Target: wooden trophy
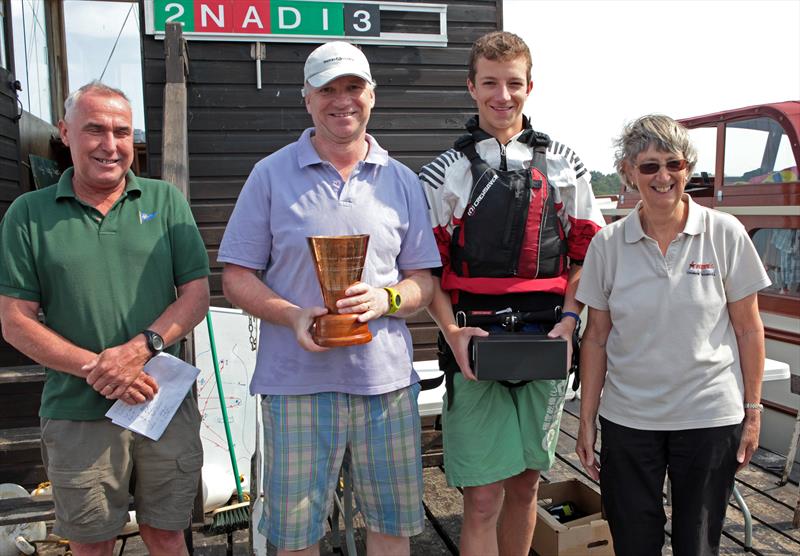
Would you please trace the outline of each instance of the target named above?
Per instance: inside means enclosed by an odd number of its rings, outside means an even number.
[[[312,337],[315,343],[324,347],[341,347],[368,343],[373,338],[366,323],[358,322],[358,314],[339,314],[336,305],[337,300],[344,298],[346,289],[361,279],[370,235],[363,234],[348,236],[312,236],[307,239],[323,296],[324,304],[330,313],[316,318],[312,329]]]

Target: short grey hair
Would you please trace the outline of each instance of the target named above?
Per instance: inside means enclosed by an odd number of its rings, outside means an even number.
[[[93,80],[71,93],[65,101],[64,106],[65,111],[64,120],[68,119],[72,111],[79,100],[82,96],[88,93],[93,93],[101,96],[116,97],[120,97],[131,107],[130,100],[124,92],[119,89],[111,87],[98,80]]]
[[[687,175],[691,176],[698,159],[697,152],[692,143],[687,128],[668,116],[657,114],[651,114],[639,118],[625,126],[620,136],[614,140],[615,154],[615,168],[623,183],[629,187],[637,189],[636,184],[630,183],[624,171],[624,162],[632,166],[638,155],[652,147],[660,151],[677,154],[687,160]]]

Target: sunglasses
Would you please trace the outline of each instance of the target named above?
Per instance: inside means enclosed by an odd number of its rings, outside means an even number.
[[[655,162],[649,162],[638,165],[635,166],[642,175],[652,175],[657,173],[664,166],[670,172],[676,172],[684,170],[687,166],[687,162],[684,158],[680,160],[671,160],[662,165]]]

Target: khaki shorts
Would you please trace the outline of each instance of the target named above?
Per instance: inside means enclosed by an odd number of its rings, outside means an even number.
[[[115,538],[128,520],[129,500],[132,492],[138,523],[165,530],[184,530],[190,523],[192,508],[201,472],[203,456],[199,433],[200,417],[194,397],[188,395],[160,439],[156,442],[113,424],[108,420],[77,421],[41,418],[42,454],[47,474],[52,486],[56,515],[54,534],[81,543],[93,543]]]

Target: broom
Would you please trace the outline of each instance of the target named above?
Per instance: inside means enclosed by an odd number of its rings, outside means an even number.
[[[238,503],[224,506],[213,511],[211,516],[212,523],[207,530],[210,535],[228,534],[229,538],[229,553],[232,546],[232,533],[237,530],[249,528],[250,522],[250,502],[245,500],[242,489],[226,407],[212,324],[211,313],[207,312],[206,319],[212,358],[226,436],[236,487]]]

